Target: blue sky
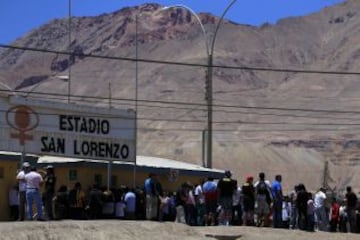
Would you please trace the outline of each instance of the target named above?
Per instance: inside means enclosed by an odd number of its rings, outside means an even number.
[[[149,0],[145,1],[141,0],[3,0],[0,4],[0,43],[7,44],[31,30],[56,18],[67,18],[68,12],[69,1],[71,1],[72,8],[72,15],[77,16],[95,16],[104,13],[109,13],[125,7],[138,5],[151,2],[160,4],[166,6],[170,6],[176,4],[184,4],[191,8],[196,12],[210,12],[215,15],[220,16],[231,0]],[[318,11],[324,7],[334,5],[345,0],[238,0],[227,13],[226,18],[241,24],[260,25],[263,23],[274,23],[279,19],[291,16],[301,16]]]

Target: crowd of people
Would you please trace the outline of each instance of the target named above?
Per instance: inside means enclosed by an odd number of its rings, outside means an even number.
[[[150,173],[146,179],[143,186],[135,188],[122,187],[109,189],[94,184],[90,189],[83,190],[80,182],[75,183],[72,189],[68,189],[64,184],[55,192],[56,181],[53,166],[49,165],[43,174],[25,162],[22,169],[17,175],[18,185],[11,189],[9,195],[10,210],[12,219],[21,221],[25,220],[84,219],[93,219],[110,218],[138,220],[173,221],[194,226],[205,226],[224,225],[268,227],[307,230],[312,231],[350,232],[355,233],[360,233],[360,202],[351,186],[347,186],[345,195],[337,195],[323,187],[313,193],[307,191],[305,185],[300,183],[288,194],[284,194],[282,187],[282,176],[277,174],[272,182],[266,179],[265,173],[261,172],[256,180],[251,176],[247,176],[244,184],[238,184],[237,180],[233,179],[230,171],[225,171],[223,179],[215,179],[210,177],[195,184],[188,182],[182,183],[176,191],[165,191],[156,174]],[[36,207],[36,214],[32,211],[34,202]]]

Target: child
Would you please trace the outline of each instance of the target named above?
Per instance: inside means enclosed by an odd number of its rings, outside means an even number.
[[[282,224],[283,228],[289,228],[290,221],[290,217],[291,207],[290,200],[288,196],[284,196],[283,202],[282,205]]]
[[[340,207],[335,197],[334,196],[332,200],[331,211],[330,227],[330,231],[332,232],[336,232],[337,230],[338,225],[340,216]]]
[[[315,208],[312,194],[309,191],[308,195],[307,208],[307,224],[306,229],[309,231],[315,231]]]

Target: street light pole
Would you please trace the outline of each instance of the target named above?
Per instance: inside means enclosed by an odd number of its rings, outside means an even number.
[[[208,125],[207,152],[207,168],[212,168],[212,125],[213,113],[212,109],[213,105],[212,77],[213,73],[213,57],[214,49],[217,33],[224,18],[226,14],[231,7],[237,0],[232,0],[225,10],[220,18],[211,41],[211,46],[210,51],[208,55],[208,60],[207,81],[207,97],[208,119]]]
[[[226,8],[220,18],[215,30],[214,34],[210,40],[204,26],[201,21],[199,17],[192,9],[185,5],[181,4],[166,7],[163,9],[175,8],[177,7],[184,8],[191,12],[195,17],[199,23],[203,32],[204,37],[206,46],[207,60],[206,83],[205,82],[206,87],[205,98],[207,102],[207,113],[208,117],[207,126],[207,132],[206,165],[207,168],[212,168],[212,135],[213,129],[212,131],[213,115],[213,99],[212,94],[213,96],[212,86],[213,64],[213,56],[215,44],[217,33],[223,20],[225,16],[228,11],[237,0],[232,0]]]
[[[72,17],[71,8],[71,1],[73,0],[68,0],[68,50],[69,54],[68,59],[68,95],[67,99],[68,103],[70,103],[71,89],[71,62],[72,58],[71,53],[71,15]]]

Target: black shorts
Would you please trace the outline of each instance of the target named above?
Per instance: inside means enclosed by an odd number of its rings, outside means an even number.
[[[254,211],[255,207],[255,201],[252,199],[248,198],[244,198],[244,202],[243,200],[244,206],[244,212],[253,211]]]

